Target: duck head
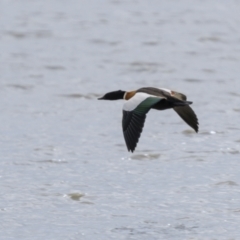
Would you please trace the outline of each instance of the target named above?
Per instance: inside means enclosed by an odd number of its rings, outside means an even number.
[[[102,97],[100,98],[97,99],[99,100],[115,100],[124,99],[124,96],[126,92],[121,90],[117,90],[119,91],[115,91],[107,93]]]

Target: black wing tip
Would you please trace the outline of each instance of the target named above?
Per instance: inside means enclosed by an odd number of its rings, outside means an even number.
[[[128,151],[133,153],[135,150],[135,148],[132,149],[128,148]]]
[[[196,119],[196,125],[194,130],[195,130],[197,134],[199,131],[199,122],[197,117],[195,113]]]
[[[197,122],[195,126],[192,126],[192,127],[195,131],[197,134],[199,131],[199,123]]]
[[[126,145],[128,152],[132,152],[133,153],[136,147],[136,144],[133,145],[133,142],[129,141],[129,138],[128,138],[124,136]]]

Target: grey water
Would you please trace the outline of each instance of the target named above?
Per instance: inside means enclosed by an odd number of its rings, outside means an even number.
[[[82,239],[93,240],[119,239],[220,240],[240,240],[240,77],[240,2],[235,0],[223,1],[178,0],[162,1],[121,0],[57,1],[2,0],[0,4],[0,187],[0,240],[31,239]],[[198,135],[178,117],[174,111],[149,111],[142,134],[135,153],[129,153],[125,145],[121,128],[122,108],[124,101],[98,101],[97,97],[114,90],[133,90],[147,86],[168,88],[186,94],[199,119],[200,126]]]

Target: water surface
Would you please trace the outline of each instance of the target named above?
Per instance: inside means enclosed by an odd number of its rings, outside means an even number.
[[[0,223],[1,239],[138,239],[224,239],[239,239],[240,207],[240,142],[239,127],[240,105],[240,30],[239,1],[226,1],[155,1],[84,1],[22,1],[10,0],[1,2],[0,13],[1,17],[0,30],[1,51],[0,82],[0,149],[1,153],[0,168],[0,212]],[[187,94],[200,121],[200,132],[196,135],[172,110],[161,112],[153,111],[149,112],[140,141],[134,154],[128,153],[122,136],[121,123],[123,101],[109,102],[96,100],[100,95],[113,90],[132,90],[146,86],[165,87]]]

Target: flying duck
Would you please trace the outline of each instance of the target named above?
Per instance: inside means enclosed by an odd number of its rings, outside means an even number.
[[[102,97],[97,99],[102,100],[113,100],[124,99],[128,101],[123,104],[123,114],[122,123],[123,133],[126,144],[128,151],[133,152],[136,147],[142,131],[146,117],[146,115],[150,109],[163,110],[172,108],[185,122],[197,132],[198,132],[198,125],[199,125],[197,116],[189,105],[193,102],[188,101],[186,96],[184,94],[174,91],[163,88],[145,87],[134,91],[129,92],[120,90],[107,93]]]

